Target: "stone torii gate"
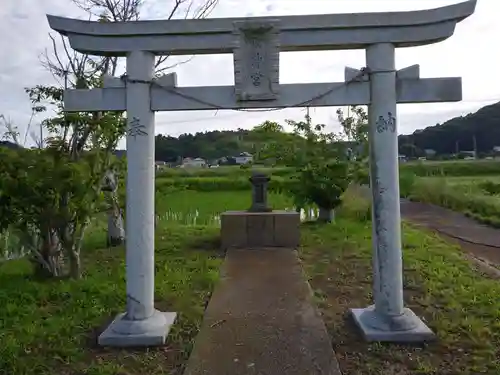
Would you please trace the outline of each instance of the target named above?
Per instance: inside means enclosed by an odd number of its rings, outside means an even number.
[[[403,297],[401,232],[398,172],[397,103],[459,102],[462,98],[461,78],[420,78],[418,65],[395,71],[395,49],[437,43],[453,35],[456,24],[474,13],[477,0],[471,0],[454,5],[422,11],[191,20],[164,20],[103,23],[64,18],[47,15],[51,28],[68,37],[71,47],[79,52],[93,55],[126,57],[126,76],[105,78],[104,88],[87,90],[67,90],[64,97],[65,111],[127,111],[128,124],[127,143],[128,166],[126,203],[127,217],[126,223],[127,307],[99,337],[99,344],[113,346],[146,346],[163,344],[177,313],[161,313],[154,309],[154,158],[155,152],[154,111],[165,111],[324,106],[369,105],[370,164],[373,210],[373,232],[374,306],[350,311],[368,341],[422,341],[433,337],[432,331],[410,310],[404,307]],[[348,49],[366,49],[366,67],[361,70],[346,68],[344,83],[279,84],[279,51],[344,50]],[[234,57],[235,86],[177,87],[175,72],[155,79],[154,72],[155,55],[217,54],[232,53]]]

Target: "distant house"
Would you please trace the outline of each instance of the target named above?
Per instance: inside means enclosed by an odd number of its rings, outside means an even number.
[[[239,156],[234,156],[234,157],[236,164],[242,165],[243,164],[248,164],[253,162],[253,157],[250,153],[246,152],[243,152],[238,155]]]
[[[191,158],[187,157],[182,160],[181,168],[187,168],[198,167],[196,168],[206,167],[207,163],[206,160],[205,160],[201,158]]]
[[[466,160],[471,160],[476,159],[476,152],[474,151],[460,151],[459,155],[461,156]]]
[[[426,157],[432,157],[436,155],[436,151],[432,149],[426,149],[424,150]]]

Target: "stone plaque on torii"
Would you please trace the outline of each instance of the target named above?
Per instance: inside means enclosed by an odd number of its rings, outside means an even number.
[[[363,309],[350,309],[354,319],[368,341],[422,341],[433,338],[433,334],[411,310],[404,308],[403,297],[401,231],[398,172],[397,103],[453,102],[462,100],[461,78],[420,78],[418,65],[395,71],[395,49],[437,43],[452,36],[457,23],[474,13],[477,0],[470,0],[455,5],[420,11],[221,19],[137,21],[122,23],[103,23],[48,16],[51,28],[68,37],[71,47],[82,53],[105,56],[124,56],[127,61],[127,75],[121,78],[107,77],[103,89],[67,90],[64,97],[65,111],[127,111],[128,123],[127,144],[128,168],[126,196],[127,308],[99,337],[99,344],[117,346],[163,344],[175,317],[175,313],[160,313],[154,307],[154,111],[165,111],[324,106],[368,105],[373,224],[374,305]],[[346,68],[344,83],[279,84],[279,52],[288,51],[366,49],[366,69]],[[219,54],[233,53],[236,86],[177,87],[175,73],[154,79],[154,56],[163,55]]]

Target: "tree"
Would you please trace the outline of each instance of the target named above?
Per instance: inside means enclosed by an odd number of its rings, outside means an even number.
[[[286,164],[287,161],[286,150],[293,146],[293,136],[285,132],[283,126],[276,122],[266,121],[261,124],[253,128],[249,135],[249,138],[252,142],[254,157],[254,161],[275,165],[280,164]]]
[[[307,114],[304,121],[285,120],[294,129],[292,134],[282,138],[287,140],[274,142],[266,147],[261,153],[262,158],[272,158],[292,167],[294,171],[286,188],[285,192],[293,198],[295,206],[299,210],[310,204],[318,205],[320,211],[318,221],[330,222],[333,217],[333,211],[341,202],[341,197],[350,182],[350,166],[343,149],[336,134],[329,132],[325,132],[325,124],[312,124],[311,117]],[[273,127],[273,131],[277,131],[281,128]]]
[[[41,141],[34,150],[24,148],[31,121],[26,128],[23,144],[17,127],[3,117],[5,130],[3,137],[11,140],[18,146],[15,151],[3,150],[0,159],[0,190],[2,197],[0,201],[0,214],[2,218],[0,232],[8,231],[19,239],[23,248],[28,250],[37,276],[64,276],[68,274],[74,278],[80,278],[80,250],[84,232],[99,196],[91,180],[96,175],[91,173],[98,159],[89,155],[82,160],[70,159],[60,146],[60,138],[54,137],[47,139],[47,148],[43,149]]]
[[[337,118],[342,127],[343,136],[347,139],[351,147],[354,147],[353,153],[358,157],[356,158],[365,159],[368,155],[368,115],[364,108],[360,106],[350,106],[347,111],[347,115],[340,109],[337,110]]]
[[[369,131],[368,116],[364,107],[358,106],[352,106],[347,108],[347,116],[341,108],[336,111],[338,120],[342,127],[341,138],[346,140],[348,147],[347,151],[351,162],[351,167],[354,180],[361,183],[369,183],[369,177],[368,166],[369,146],[368,135]]]
[[[64,77],[66,86],[69,78],[69,86],[76,88],[91,88],[102,83],[102,77],[106,75],[115,75],[118,68],[118,57],[112,57],[96,58],[88,55],[84,55],[74,52],[70,52],[65,37],[61,36],[62,51],[58,46],[54,37],[50,35],[53,47],[52,56],[46,51],[43,63],[53,74],[57,78]],[[138,20],[140,16],[140,10],[148,2],[144,0],[72,0],[74,4],[87,13],[90,18],[96,18],[101,22],[122,22]],[[219,0],[173,0],[167,19],[180,17],[185,18],[204,18],[214,9]],[[125,233],[122,214],[117,203],[118,199],[116,192],[112,185],[105,188],[109,203],[108,236],[108,243],[115,244],[122,243],[125,238]],[[156,74],[160,75],[167,70],[179,64],[168,64],[169,56],[162,56],[157,58],[156,65]],[[117,177],[110,165],[103,165],[100,172],[107,177],[103,178],[104,182],[116,181]],[[77,145],[84,145],[93,131],[92,127],[87,125],[86,131],[82,131]],[[111,129],[115,129],[114,139],[110,141],[116,145],[123,133],[108,123]],[[103,117],[103,113],[93,113],[93,122],[99,122]],[[189,58],[179,63],[188,62]],[[108,154],[113,150],[107,150]]]
[[[56,115],[43,121],[42,125],[49,134],[48,138],[40,137],[40,146],[45,140],[48,148],[25,165],[17,159],[17,164],[28,182],[43,180],[36,169],[44,170],[44,177],[54,176],[51,184],[40,185],[48,192],[53,192],[48,202],[58,210],[44,210],[52,215],[44,214],[57,219],[46,220],[47,228],[37,230],[43,234],[47,232],[51,236],[44,236],[54,251],[42,253],[38,260],[56,276],[60,273],[63,257],[50,255],[54,253],[66,255],[70,260],[71,276],[76,277],[80,276],[79,246],[99,198],[105,193],[109,206],[109,244],[121,243],[125,237],[122,214],[117,195],[117,164],[113,154],[119,140],[125,134],[126,120],[121,112],[77,113],[64,113],[62,100],[64,89],[71,88],[86,89],[102,86],[104,75],[115,75],[119,66],[117,57],[95,57],[80,54],[71,50],[64,36],[58,41],[51,34],[52,51],[46,51],[41,63],[52,73],[58,84],[46,86],[40,85],[26,89],[32,104],[33,113],[47,112],[48,107],[55,107]],[[76,5],[89,14],[89,18],[96,18],[101,22],[113,22],[137,20],[140,16],[140,8],[145,4],[145,0],[72,0]],[[194,0],[175,0],[168,18],[174,18],[178,16],[200,18],[205,17],[217,4],[218,0],[207,0],[200,3]],[[11,204],[19,201],[18,197],[4,207],[7,213],[11,210],[22,216],[16,216],[17,222],[22,223],[28,220],[21,217],[29,212]],[[157,58],[157,75],[177,64],[167,65],[168,55]],[[76,178],[71,182],[93,193],[84,196],[76,195],[68,187],[77,188],[68,182],[68,178]],[[29,202],[29,210],[42,210],[46,200],[32,198]],[[60,166],[61,159],[80,173],[75,173]],[[4,173],[16,177],[15,171],[4,166]],[[10,184],[3,187],[12,193],[17,191]],[[73,245],[73,251],[60,251],[68,248]],[[19,226],[27,231],[28,226]],[[49,267],[45,265],[60,262]],[[83,210],[82,203],[88,208]]]
[[[81,274],[80,259],[80,251],[85,229],[99,199],[99,192],[95,189],[96,183],[90,170],[96,163],[95,155],[89,154],[83,160],[75,161],[55,148],[37,149],[32,150],[21,148],[16,150],[6,149],[0,150],[0,232],[8,230],[19,238],[21,245],[30,252],[36,276],[53,276],[60,277],[68,275],[74,278],[79,278]]]

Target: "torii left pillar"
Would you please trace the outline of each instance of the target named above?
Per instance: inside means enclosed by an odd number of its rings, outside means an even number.
[[[154,234],[155,153],[154,114],[150,105],[150,83],[154,75],[155,56],[150,52],[132,51],[127,56],[126,104],[127,112],[127,162],[126,205],[126,312],[119,315],[98,338],[98,345],[120,347],[155,346],[164,344],[169,331],[176,317],[176,313],[163,313],[154,309]]]

